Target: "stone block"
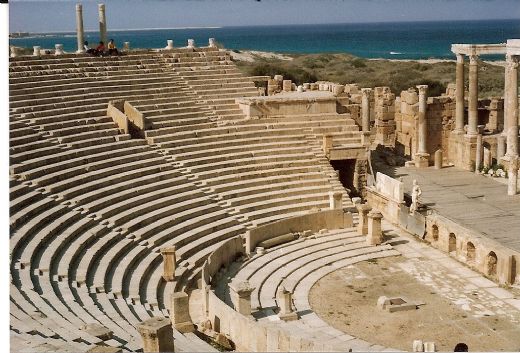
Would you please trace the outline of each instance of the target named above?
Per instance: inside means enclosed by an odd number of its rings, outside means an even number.
[[[90,323],[85,325],[80,329],[83,331],[104,341],[107,341],[113,338],[113,332],[104,326],[96,323]]]
[[[137,325],[137,329],[141,336],[143,343],[143,352],[174,352],[174,346],[173,331],[171,325],[171,320],[163,317],[153,317],[144,321]]]
[[[189,297],[187,293],[183,292],[175,292],[171,294],[170,299],[171,306],[170,307],[170,318],[172,321],[173,328],[182,333],[194,332],[194,326],[191,320],[189,312]]]

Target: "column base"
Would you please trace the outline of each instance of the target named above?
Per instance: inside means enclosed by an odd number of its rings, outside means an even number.
[[[296,312],[290,312],[292,313],[288,313],[284,314],[280,313],[278,315],[279,319],[287,322],[288,321],[293,321],[298,320],[298,316]]]
[[[178,331],[181,333],[190,333],[195,331],[195,328],[192,322],[188,321],[187,322],[177,323],[176,323],[172,326]]]
[[[430,154],[428,153],[416,153],[414,157],[415,165],[416,168],[427,168],[429,165],[429,158]]]
[[[362,132],[362,137],[361,141],[362,145],[366,146],[370,146],[371,145],[370,136],[370,132]]]

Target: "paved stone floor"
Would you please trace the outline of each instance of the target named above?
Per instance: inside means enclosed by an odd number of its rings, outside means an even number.
[[[310,291],[310,305],[318,316],[333,327],[349,334],[376,344],[410,351],[414,339],[436,342],[439,351],[448,351],[461,341],[468,343],[473,351],[517,351],[520,347],[520,288],[505,289],[455,260],[450,255],[433,248],[396,228],[384,221],[385,234],[392,238],[387,240],[402,256],[377,260],[375,268],[366,262],[348,266],[320,279]],[[413,312],[407,311],[389,314],[384,312],[378,313],[376,302],[379,295],[395,295],[399,294],[415,301],[423,301],[426,305]]]
[[[507,184],[491,178],[453,167],[448,167],[438,170],[431,167],[423,169],[419,169],[412,167],[392,167],[376,162],[374,169],[396,178],[402,177],[405,187],[405,193],[410,193],[413,180],[416,179],[423,192],[419,201],[440,214],[466,227],[477,231],[509,248],[520,251],[520,194],[515,196],[507,196]]]

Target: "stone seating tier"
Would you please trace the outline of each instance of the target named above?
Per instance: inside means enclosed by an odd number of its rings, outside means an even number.
[[[313,116],[290,119],[275,118],[260,122],[248,121],[235,103],[235,97],[258,95],[255,85],[231,63],[228,54],[212,47],[131,54],[115,58],[97,58],[67,55],[54,58],[15,58],[10,61],[10,84],[12,101],[10,119],[11,151],[11,252],[12,292],[14,332],[33,337],[37,333],[67,342],[81,341],[87,348],[104,341],[79,329],[83,324],[97,322],[114,332],[114,337],[103,344],[130,350],[140,349],[140,339],[135,327],[141,321],[154,316],[167,315],[169,289],[190,290],[200,276],[200,269],[207,256],[225,240],[244,233],[250,226],[308,212],[311,208],[329,208],[328,192],[342,189],[345,206],[351,203],[338,181],[330,176],[332,167],[317,156],[313,144],[307,146],[309,139],[315,141],[324,130],[349,138],[355,131],[347,117]],[[106,114],[107,102],[114,99],[127,100],[150,119],[151,130],[146,131],[147,139],[134,139],[120,131]],[[177,246],[178,263],[175,282],[166,284],[162,278],[161,246]],[[201,344],[174,331],[180,342]],[[34,315],[36,308],[48,318],[44,320]]]

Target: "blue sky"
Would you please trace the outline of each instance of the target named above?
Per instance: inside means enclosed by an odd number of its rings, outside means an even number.
[[[512,19],[520,19],[520,0],[264,0],[258,1],[250,0],[105,0],[108,29],[170,28],[176,27],[211,26],[233,26],[256,25],[330,23],[408,21],[443,20]],[[10,0],[10,31],[27,31],[34,32],[57,31],[75,31],[75,5],[78,1],[83,4],[85,30],[97,30],[97,4],[102,1],[41,0],[37,1],[21,0]]]

